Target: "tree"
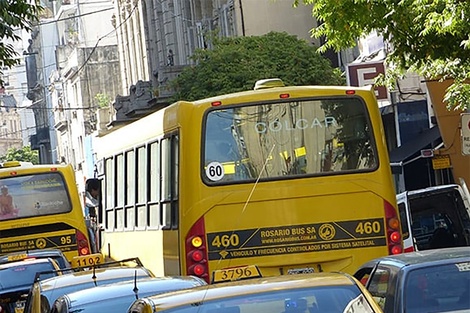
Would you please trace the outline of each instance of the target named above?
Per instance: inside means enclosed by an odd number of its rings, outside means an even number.
[[[14,161],[31,162],[34,164],[39,164],[39,156],[37,151],[36,150],[32,150],[30,146],[25,146],[20,149],[14,148],[9,148],[7,151],[6,155],[0,157],[0,161],[2,162],[9,161]]]
[[[203,50],[196,50],[192,57],[197,65],[185,69],[171,84],[176,92],[174,99],[191,101],[217,95],[239,91],[252,89],[257,80],[267,78],[281,78],[286,85],[344,85],[345,81],[339,70],[332,67],[329,60],[317,53],[317,48],[304,41],[286,33],[272,32],[262,36],[256,36],[214,39],[213,49]]]
[[[395,78],[409,70],[419,73],[427,79],[438,79],[442,80],[450,78],[454,80],[453,84],[447,89],[444,101],[448,103],[448,108],[467,110],[470,97],[470,0],[401,0],[303,0],[304,4],[313,5],[312,13],[314,17],[320,21],[320,26],[312,30],[312,36],[317,37],[323,37],[327,39],[320,51],[332,48],[337,51],[355,45],[357,39],[375,30],[393,47],[387,57],[387,63],[396,67],[392,74],[390,82]],[[300,1],[294,0],[293,5],[297,6]]]
[[[19,64],[18,54],[11,43],[6,42],[5,39],[9,39],[15,41],[21,40],[21,37],[15,32],[18,30],[25,30],[30,31],[32,22],[38,21],[39,15],[42,10],[39,0],[35,0],[31,3],[27,0],[2,0],[0,3],[0,38],[2,39],[0,42],[0,85],[4,84],[1,78],[3,73],[2,66],[10,67]]]

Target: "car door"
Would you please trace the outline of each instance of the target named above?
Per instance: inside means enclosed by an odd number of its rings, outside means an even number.
[[[464,206],[465,207],[460,210],[460,214],[462,218],[464,231],[465,240],[467,245],[470,246],[470,192],[467,185],[464,180],[460,177],[460,185],[461,189],[462,199]]]
[[[407,192],[404,192],[397,195],[397,201],[400,218],[402,232],[404,247],[404,252],[408,252],[417,251],[417,247],[411,229],[412,221],[412,217],[410,212],[408,199]]]

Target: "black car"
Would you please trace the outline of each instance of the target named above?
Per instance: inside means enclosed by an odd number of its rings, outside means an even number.
[[[49,277],[51,277],[59,275],[60,271],[59,267],[55,261],[49,258],[42,258],[40,259],[30,259],[2,264],[0,266],[0,312],[12,313],[22,312],[25,304],[27,295],[34,282],[37,272],[41,272],[46,271],[50,272]]]
[[[378,258],[366,263],[357,270],[354,276],[363,283],[382,308],[385,313],[470,312],[470,247],[458,247],[454,248],[445,248],[413,252]]]

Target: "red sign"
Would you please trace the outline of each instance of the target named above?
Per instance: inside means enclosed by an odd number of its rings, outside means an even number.
[[[369,85],[374,85],[374,80],[380,73],[385,74],[385,68],[383,62],[367,62],[363,63],[352,63],[348,65],[348,82],[350,86],[357,86],[359,87]],[[388,99],[388,94],[387,89],[383,86],[375,86],[374,88],[377,99],[382,100]]]

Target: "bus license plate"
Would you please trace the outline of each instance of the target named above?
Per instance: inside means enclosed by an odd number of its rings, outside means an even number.
[[[249,266],[236,267],[223,269],[219,270],[215,270],[213,273],[213,278],[212,283],[216,283],[228,281],[242,280],[243,279],[261,277],[261,274],[257,266],[253,265],[247,265]]]
[[[82,267],[94,266],[100,264],[104,262],[104,258],[102,254],[100,253],[95,253],[97,254],[93,254],[82,256],[78,256],[73,258],[71,264],[73,268]]]

